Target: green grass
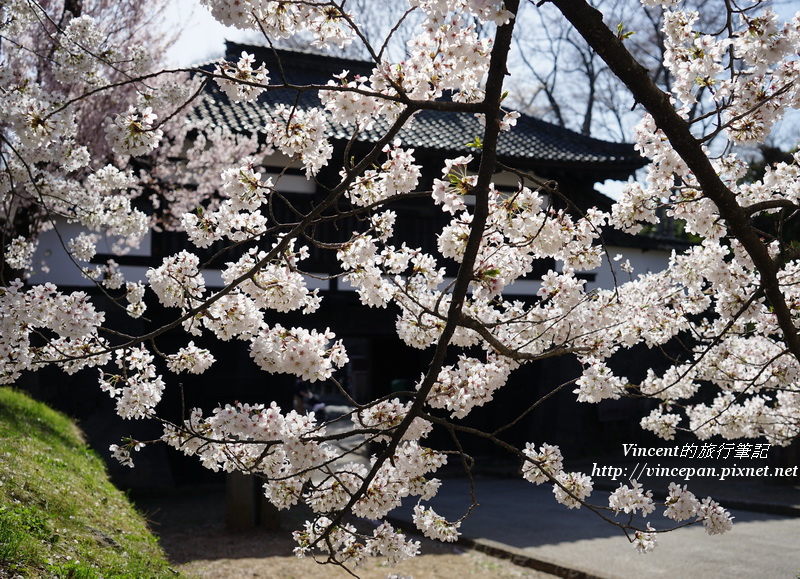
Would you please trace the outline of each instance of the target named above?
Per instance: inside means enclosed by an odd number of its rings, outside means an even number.
[[[135,510],[124,495],[110,483],[102,461],[85,443],[75,425],[65,416],[9,388],[0,387],[0,577],[64,577],[73,579],[174,577],[164,554],[142,517]]]

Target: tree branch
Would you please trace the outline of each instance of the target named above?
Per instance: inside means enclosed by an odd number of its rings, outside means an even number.
[[[548,0],[556,6],[628,88],[634,97],[652,116],[659,129],[663,131],[672,146],[693,173],[706,197],[713,201],[730,231],[742,244],[759,272],[763,289],[772,307],[786,344],[796,359],[800,362],[800,338],[794,325],[791,313],[778,284],[778,266],[770,256],[766,247],[750,223],[750,213],[739,205],[735,194],[722,182],[702,147],[701,142],[692,135],[689,125],[677,112],[671,102],[670,95],[658,88],[650,78],[647,70],[630,54],[621,41],[603,22],[602,14],[583,0]]]

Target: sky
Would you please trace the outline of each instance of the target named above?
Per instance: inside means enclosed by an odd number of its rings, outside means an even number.
[[[169,50],[167,56],[169,64],[175,66],[188,66],[214,58],[223,56],[225,39],[241,41],[247,39],[247,33],[231,27],[226,27],[214,20],[207,9],[199,4],[198,0],[173,0],[167,9],[166,20],[176,27],[182,29],[179,39]]]
[[[169,64],[177,66],[187,66],[221,56],[224,50],[224,40],[246,41],[249,34],[231,27],[226,27],[214,20],[207,9],[199,4],[199,0],[173,0],[168,8],[167,21],[184,30],[178,41],[168,52]],[[773,7],[783,17],[787,19],[800,10],[800,0],[774,0]],[[257,37],[250,35],[251,41]]]

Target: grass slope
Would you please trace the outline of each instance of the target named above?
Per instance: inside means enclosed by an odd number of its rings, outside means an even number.
[[[84,443],[78,430],[68,418],[16,391],[0,386],[0,578],[32,577],[105,578],[145,578],[174,576],[163,552],[141,516],[134,509],[123,494],[110,483],[101,459]]]

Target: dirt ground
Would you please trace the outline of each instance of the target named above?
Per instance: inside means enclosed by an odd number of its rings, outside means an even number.
[[[281,513],[281,529],[275,532],[258,529],[244,532],[227,531],[224,524],[224,494],[217,490],[136,499],[136,505],[145,513],[176,569],[191,577],[215,579],[253,578],[286,579],[346,578],[352,576],[344,570],[330,565],[321,565],[310,558],[298,559],[291,554],[295,544],[291,537],[291,531],[300,527],[305,514],[291,511]],[[553,576],[516,565],[508,561],[477,552],[418,538],[422,543],[422,555],[393,567],[383,567],[375,560],[356,570],[359,577],[370,579],[383,579],[387,577],[426,579],[430,578],[457,579],[464,577],[514,578],[519,577],[545,579]]]

